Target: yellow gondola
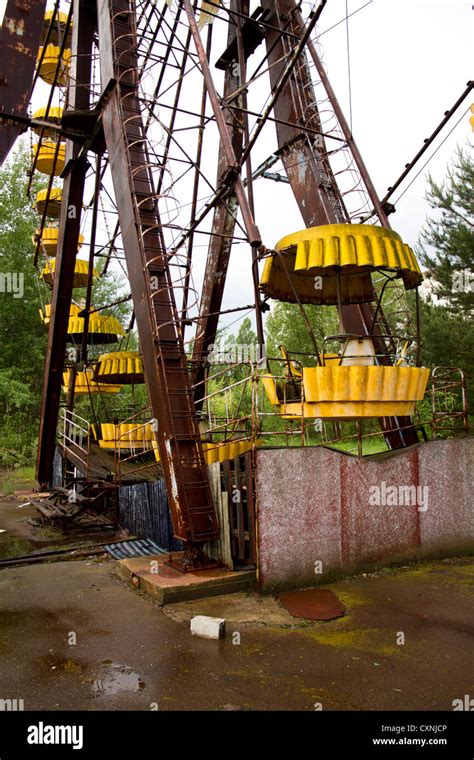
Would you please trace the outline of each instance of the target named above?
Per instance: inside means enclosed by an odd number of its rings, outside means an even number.
[[[373,271],[385,271],[402,277],[406,289],[414,288],[421,284],[423,278],[415,255],[409,246],[403,243],[399,235],[390,229],[366,225],[334,224],[310,228],[284,237],[275,247],[276,252],[266,259],[260,287],[265,296],[292,303],[298,300],[306,304],[330,305],[373,302],[376,298],[370,275]]]
[[[73,288],[83,288],[87,286],[88,280],[89,265],[87,261],[78,258],[75,263],[75,268],[73,282]],[[54,276],[56,264],[56,259],[54,258],[47,261],[41,273],[41,279],[52,287],[54,282]],[[95,269],[92,277],[97,278],[98,274]]]
[[[106,383],[136,384],[140,384],[145,382],[144,372],[142,359],[139,352],[112,352],[100,356],[95,368],[94,378],[97,382]]]
[[[67,14],[63,12],[58,11],[55,16],[53,24],[49,35],[48,44],[60,45],[64,38],[67,22]],[[48,10],[45,12],[40,41],[40,46],[45,44],[48,31],[53,15],[53,10]],[[72,28],[72,24],[71,24],[68,31],[68,36],[66,44],[70,44]]]
[[[125,333],[123,326],[115,317],[95,312],[90,314],[87,341],[88,345],[103,345],[117,342]],[[81,343],[84,330],[84,318],[79,315],[82,310],[79,306],[71,303],[68,326],[68,342]],[[51,316],[51,304],[46,304],[44,310],[40,309],[40,315],[42,320],[45,324],[49,324]]]
[[[243,440],[235,440],[220,442],[203,442],[203,448],[206,464],[210,465],[219,462],[231,461],[240,456],[252,450],[256,446],[261,445],[261,440],[253,440],[245,439]],[[153,440],[153,447],[156,460],[160,462],[160,455],[157,442]]]
[[[65,166],[65,158],[66,146],[64,142],[60,143],[58,149],[56,141],[45,139],[33,147],[32,156],[33,162],[36,158],[35,168],[42,173],[49,175],[60,176]]]
[[[39,48],[37,60],[38,62],[38,70],[40,78],[47,83],[51,85],[56,84],[59,86],[65,86],[68,81],[68,74],[70,65],[71,53],[70,49],[64,49],[58,68],[58,63],[61,51],[59,47],[49,43],[43,53],[43,47]]]
[[[301,383],[294,380],[289,381],[266,374],[261,379],[268,399],[284,418],[304,418],[341,419],[376,418],[395,416],[410,416],[414,413],[415,403],[423,399],[431,370],[422,367],[361,365],[339,366],[332,365],[303,368]]]
[[[35,207],[39,214],[42,216],[46,208],[46,216],[59,219],[62,199],[62,188],[58,188],[52,187],[48,196],[48,190],[46,189],[41,190],[37,193]]]
[[[58,236],[59,232],[58,227],[52,226],[48,226],[43,228],[42,232],[38,229],[35,230],[35,236],[31,239],[35,245],[39,237],[45,253],[50,256],[54,256],[57,252]],[[84,242],[84,236],[80,233],[78,244],[78,250],[81,248]]]
[[[116,394],[121,391],[123,386],[119,385],[103,384],[96,383],[93,378],[93,369],[89,367],[86,371],[76,373],[75,386],[74,391],[75,395],[104,394]],[[69,385],[70,377],[69,370],[63,373],[63,390],[67,392]]]
[[[50,107],[47,116],[46,113],[46,107],[42,107],[33,114],[33,119],[40,121],[45,121],[58,126],[61,124],[63,109],[60,107]],[[32,128],[35,133],[39,135],[43,132],[43,137],[54,137],[57,133],[55,129],[42,128],[38,126],[32,127]]]
[[[137,423],[122,423],[117,425],[109,423],[103,423],[99,426],[100,430],[96,431],[100,448],[109,449],[132,450],[152,450],[156,437],[151,423],[145,425],[141,425]]]

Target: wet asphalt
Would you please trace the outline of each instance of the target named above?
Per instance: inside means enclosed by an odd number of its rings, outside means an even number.
[[[93,558],[83,560],[0,569],[0,699],[24,699],[24,710],[316,710],[452,710],[453,700],[474,694],[473,662],[474,604],[474,573],[472,559],[466,558],[437,561],[328,584],[346,606],[346,615],[332,622],[316,623],[290,618],[275,599],[246,594],[196,601],[163,609],[116,577],[114,560]],[[227,620],[227,636],[219,642],[191,637],[188,620],[195,614],[223,615]]]

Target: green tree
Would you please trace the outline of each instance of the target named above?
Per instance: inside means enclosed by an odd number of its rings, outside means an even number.
[[[29,158],[24,151],[19,151],[0,171],[0,181],[2,188],[0,199],[0,462],[26,461],[33,456],[42,381],[46,335],[44,327],[39,318],[38,309],[40,303],[38,293],[38,283],[33,265],[33,253],[32,238],[37,221],[37,216],[25,195]]]
[[[38,223],[38,216],[25,194],[31,159],[27,150],[20,148],[0,170],[1,193],[0,198],[0,464],[11,464],[31,462],[35,458],[47,338],[47,331],[39,316],[39,308],[50,301],[50,289],[39,280],[33,264],[33,236]],[[106,276],[98,279],[94,284],[92,302],[94,307],[106,307],[129,293],[127,282],[111,269]],[[131,407],[145,406],[145,396],[142,388],[124,390],[117,404],[125,417],[129,415]],[[101,313],[117,316],[127,328],[131,310],[130,301],[106,309]],[[123,340],[124,348],[135,349],[137,345],[136,336],[133,332]],[[75,290],[73,297],[78,304],[84,303],[85,290]],[[96,346],[89,351],[91,360],[108,348]],[[81,411],[87,407],[85,398],[78,401]],[[32,198],[39,187],[35,186],[32,191]]]
[[[291,352],[314,354],[314,346],[309,329],[298,305],[280,302],[273,302],[271,310],[266,322],[267,355],[272,358],[280,357],[279,345],[284,345]],[[336,308],[324,306],[304,306],[305,311],[320,353],[323,351],[324,337],[336,334],[340,332],[339,321]],[[304,366],[314,364],[314,358],[299,357]]]
[[[435,213],[428,219],[420,237],[419,252],[422,263],[427,267],[434,295],[443,300],[444,304],[450,311],[467,315],[474,307],[474,159],[459,147],[451,164],[448,168],[445,181],[438,185],[429,174],[426,199]]]
[[[427,295],[420,302],[420,311],[422,330],[422,361],[425,366],[450,366],[462,368],[467,378],[470,398],[474,390],[474,333],[472,329],[474,302],[474,159],[459,147],[448,169],[445,181],[438,185],[429,175],[427,198],[433,213],[428,219],[421,233],[417,252],[423,264],[427,267],[431,285]]]

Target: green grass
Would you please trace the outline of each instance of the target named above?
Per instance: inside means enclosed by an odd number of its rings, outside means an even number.
[[[387,451],[388,449],[384,439],[380,436],[376,436],[369,438],[362,439],[363,451],[363,455],[371,455]],[[343,441],[336,443],[328,444],[333,448],[357,454],[357,441],[353,439],[349,441]]]
[[[277,435],[265,438],[264,432],[261,437],[263,447],[280,447],[297,448],[301,448],[301,439],[298,435],[288,440],[284,435]],[[357,454],[357,441],[354,437],[349,440],[343,440],[336,442],[326,443],[316,440],[306,443],[306,447],[312,447],[324,445],[337,450]],[[363,439],[363,455],[372,455],[387,451],[387,446],[384,439],[381,435],[375,436]]]
[[[0,473],[0,495],[7,496],[12,495],[15,491],[20,490],[32,489],[37,487],[37,483],[35,479],[35,466],[18,466],[20,467],[7,469]]]

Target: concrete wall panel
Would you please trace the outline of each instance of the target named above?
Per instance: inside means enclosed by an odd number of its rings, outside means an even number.
[[[405,451],[389,453],[380,457],[357,458],[324,447],[258,450],[256,473],[259,578],[263,588],[312,585],[322,579],[315,572],[315,562],[322,561],[324,575],[378,566],[402,559],[438,553],[474,549],[473,484],[474,437],[424,443]],[[396,494],[396,504],[389,504],[392,494]],[[372,503],[380,496],[379,504]]]

